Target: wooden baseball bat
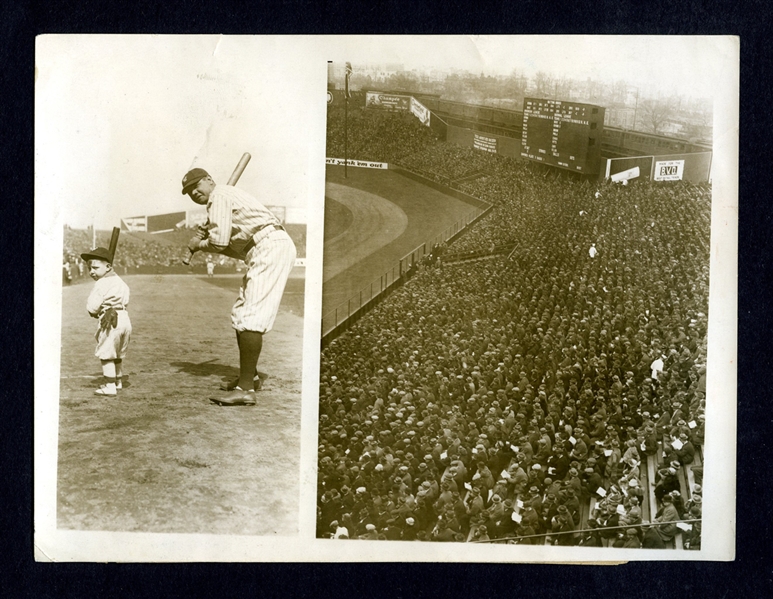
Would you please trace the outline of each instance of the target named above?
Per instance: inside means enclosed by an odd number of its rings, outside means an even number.
[[[245,152],[236,166],[227,184],[233,186],[237,183],[244,171],[251,158],[251,153]],[[182,263],[189,266],[194,253],[189,250],[189,252],[187,256],[183,258]]]
[[[229,179],[227,184],[232,186],[236,184],[244,171],[251,158],[251,154],[246,152],[245,152],[237,165]]]
[[[114,263],[115,254],[120,234],[120,227],[113,227],[112,232],[111,238],[109,246],[109,251],[111,263]]]

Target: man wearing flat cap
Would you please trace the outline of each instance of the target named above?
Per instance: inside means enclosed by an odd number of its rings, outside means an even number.
[[[182,195],[188,194],[194,202],[207,208],[208,218],[205,237],[195,236],[190,241],[188,247],[191,252],[201,251],[218,253],[243,260],[247,267],[238,298],[232,309],[232,325],[235,330],[240,354],[240,373],[238,379],[223,385],[223,389],[229,392],[225,396],[211,399],[221,405],[255,405],[254,379],[263,343],[263,335],[272,329],[287,280],[296,258],[295,246],[278,219],[259,201],[239,188],[227,185],[217,185],[207,171],[195,167],[182,178]]]

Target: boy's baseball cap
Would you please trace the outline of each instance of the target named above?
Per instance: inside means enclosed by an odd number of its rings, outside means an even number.
[[[108,249],[103,247],[98,247],[80,255],[83,260],[87,262],[95,259],[102,260],[112,264],[112,257]]]
[[[203,169],[199,168],[194,168],[186,173],[182,180],[182,195],[186,195],[195,185],[200,180],[205,177],[209,176],[209,173]]]

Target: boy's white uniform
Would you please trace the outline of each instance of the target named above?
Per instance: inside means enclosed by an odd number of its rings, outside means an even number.
[[[94,337],[97,341],[95,356],[101,360],[115,360],[124,358],[129,344],[132,328],[127,309],[130,297],[129,288],[117,274],[112,271],[97,281],[87,300],[87,310],[92,317],[101,318],[102,314],[109,308],[113,308],[117,311],[118,319],[117,327],[108,330],[99,327]]]

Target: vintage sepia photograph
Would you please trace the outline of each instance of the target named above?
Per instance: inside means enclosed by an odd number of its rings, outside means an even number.
[[[37,561],[620,562],[639,560],[733,560],[735,543],[736,371],[739,39],[727,36],[260,36],[48,35],[37,38],[35,84],[35,557]]]
[[[733,519],[732,474],[723,463],[733,452],[734,389],[718,392],[735,356],[719,351],[711,331],[725,315],[711,304],[734,280],[715,269],[717,244],[732,261],[735,231],[725,242],[711,216],[733,199],[734,178],[721,180],[737,158],[716,149],[737,133],[737,41],[729,38],[495,37],[398,39],[348,45],[346,59],[329,63],[316,536],[334,543],[408,541],[413,556],[434,543],[523,546],[517,555],[547,557],[552,547],[578,559],[686,559],[733,550],[704,530],[726,526]],[[723,470],[721,485],[708,481]]]
[[[55,505],[35,516],[52,518],[58,531],[99,531],[296,537],[299,533],[302,378],[306,292],[307,224],[315,209],[314,150],[308,136],[324,139],[324,118],[309,108],[315,94],[324,115],[324,60],[318,77],[285,78],[307,57],[285,39],[208,36],[44,36],[38,39],[36,63],[36,213],[52,227],[39,228],[41,241],[59,245],[61,287],[51,286],[36,300],[62,312],[60,330],[46,330],[40,357],[48,344],[61,350],[45,367],[60,376],[36,381],[36,407],[55,422],[38,421],[37,435],[48,435],[49,449],[37,467],[55,458],[55,484],[37,489],[42,499],[55,492]]]

